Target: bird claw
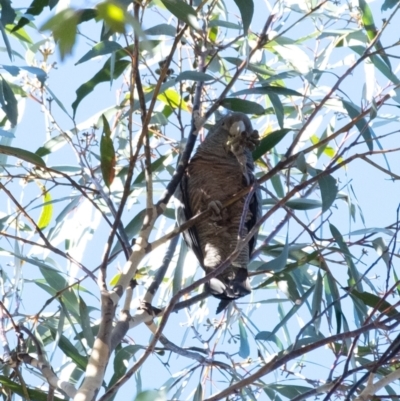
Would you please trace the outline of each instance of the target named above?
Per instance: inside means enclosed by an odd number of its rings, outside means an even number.
[[[218,221],[222,219],[221,210],[222,212],[223,207],[222,203],[218,200],[214,201],[210,201],[208,205],[208,210],[211,210],[212,214],[211,219],[214,221]]]

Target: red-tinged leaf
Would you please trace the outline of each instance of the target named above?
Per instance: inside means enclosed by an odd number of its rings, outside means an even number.
[[[100,149],[101,169],[103,178],[106,186],[109,188],[113,181],[115,176],[115,165],[116,161],[115,152],[112,139],[111,138],[111,133],[109,125],[107,120],[103,114],[102,118],[103,122],[103,132],[100,143]]]

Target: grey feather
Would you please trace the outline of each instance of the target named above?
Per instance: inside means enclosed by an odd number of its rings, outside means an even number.
[[[244,113],[231,113],[223,118],[211,129],[203,142],[199,145],[195,154],[192,158],[176,191],[175,196],[177,203],[177,222],[181,224],[210,207],[210,203],[225,202],[245,187],[254,182],[254,165],[251,152],[258,143],[258,132],[253,129],[250,119]],[[238,242],[239,229],[245,203],[245,197],[234,204],[223,210],[220,215],[215,215],[198,223],[183,233],[184,238],[188,246],[195,254],[201,266],[206,273],[212,271],[234,251]],[[207,288],[210,293],[221,300],[216,313],[224,309],[232,300],[242,297],[251,293],[251,286],[248,278],[247,267],[256,242],[255,235],[240,252],[236,260],[221,274],[214,278],[207,284]],[[257,188],[250,201],[242,235],[246,235],[252,228],[261,215],[261,194]]]

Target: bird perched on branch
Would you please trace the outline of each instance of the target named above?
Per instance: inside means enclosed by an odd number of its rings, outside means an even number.
[[[175,194],[177,202],[177,220],[180,225],[195,215],[208,209],[212,211],[211,217],[197,223],[182,233],[186,243],[195,254],[205,272],[209,273],[227,259],[237,247],[239,238],[244,238],[254,225],[261,215],[261,196],[258,188],[238,201],[223,210],[221,205],[244,188],[255,183],[252,152],[259,142],[258,132],[252,128],[251,120],[244,113],[231,113],[218,121],[198,147],[187,168]],[[208,292],[221,300],[216,313],[223,310],[231,301],[252,293],[248,277],[247,267],[256,242],[256,234],[240,251],[236,259],[219,275],[207,284]]]

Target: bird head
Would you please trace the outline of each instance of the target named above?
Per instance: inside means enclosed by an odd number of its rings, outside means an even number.
[[[237,113],[232,113],[224,117],[221,121],[221,128],[228,132],[228,138],[227,145],[232,149],[230,149],[233,153],[237,153],[237,149],[242,148],[242,149],[247,148],[252,152],[259,143],[259,135],[257,130],[253,130],[251,122],[247,115],[243,113],[235,112]]]
[[[221,301],[217,309],[217,313],[223,310],[231,301],[245,296],[251,293],[251,287],[248,278],[248,274],[247,269],[239,268],[233,275],[229,275],[224,277],[216,278],[212,278],[206,287],[211,294],[215,297],[221,300]]]

